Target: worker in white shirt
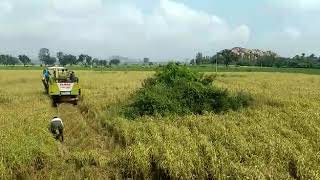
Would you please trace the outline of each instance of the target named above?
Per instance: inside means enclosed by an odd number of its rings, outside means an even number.
[[[63,132],[64,128],[64,127],[63,123],[61,119],[57,117],[54,117],[51,121],[49,127],[50,132],[52,133],[56,140],[60,140],[62,143],[64,140]]]

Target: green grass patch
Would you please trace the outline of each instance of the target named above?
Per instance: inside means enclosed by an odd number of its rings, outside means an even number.
[[[212,84],[216,76],[206,76],[200,73],[192,71],[188,68],[184,66],[180,66],[173,64],[169,64],[160,71],[157,72],[154,77],[149,78],[145,80],[142,88],[132,97],[132,101],[125,111],[126,117],[133,118],[144,116],[166,116],[172,114],[180,115],[193,114],[202,114],[206,112],[213,112],[217,113],[230,110],[237,110],[240,108],[249,106],[253,99],[247,93],[238,93],[235,95],[230,94],[226,89],[218,88]]]

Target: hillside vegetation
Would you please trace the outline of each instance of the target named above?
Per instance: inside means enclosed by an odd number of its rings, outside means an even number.
[[[142,85],[143,80],[153,76],[153,72],[120,72],[78,71],[83,90],[83,99],[79,106],[60,105],[58,109],[52,108],[49,98],[44,94],[40,78],[41,71],[13,71],[1,70],[0,75],[0,110],[1,134],[0,149],[0,179],[15,179],[21,177],[36,179],[85,179],[98,179],[131,177],[136,178],[148,178],[157,177],[177,179],[199,179],[203,178],[230,179],[320,179],[319,137],[320,133],[320,99],[318,95],[320,90],[320,81],[317,75],[274,73],[219,73],[213,84],[218,88],[228,89],[232,95],[242,91],[253,96],[255,100],[251,106],[235,111],[231,111],[220,114],[205,112],[201,115],[189,115],[179,116],[175,115],[142,117],[132,120],[119,116],[119,104],[126,104]],[[62,145],[54,141],[47,129],[48,121],[55,115],[61,116],[66,124],[66,143]]]
[[[305,53],[299,54],[292,57],[280,57],[277,53],[270,51],[265,51],[258,49],[249,49],[237,47],[230,49],[225,49],[219,52],[212,56],[204,56],[201,52],[197,53],[195,59],[191,60],[190,64],[202,65],[205,64],[223,64],[226,66],[232,65],[243,66],[253,66],[266,67],[289,68],[320,68],[320,57],[318,57],[314,54],[309,55]]]

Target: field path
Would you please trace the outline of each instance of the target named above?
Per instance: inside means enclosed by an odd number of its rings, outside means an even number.
[[[72,178],[78,178],[82,179],[88,177],[96,179],[104,179],[110,176],[110,169],[106,163],[110,157],[112,149],[110,145],[108,137],[103,135],[103,131],[99,129],[98,122],[94,120],[90,120],[83,116],[78,107],[70,104],[60,104],[57,108],[57,112],[58,116],[62,119],[65,127],[64,131],[64,135],[65,141],[60,147],[61,154],[64,160],[69,163],[74,164],[74,168],[70,168],[70,164],[66,166],[67,171],[60,175],[63,177],[70,177],[70,174],[76,176]],[[74,171],[79,171],[77,173]]]

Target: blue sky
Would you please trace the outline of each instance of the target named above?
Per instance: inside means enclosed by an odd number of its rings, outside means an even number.
[[[320,55],[320,48],[319,44],[320,36],[318,32],[320,28],[320,4],[320,0],[245,0],[241,1],[227,0],[116,0],[110,0],[0,0],[0,53],[9,53],[14,55],[25,54],[35,57],[39,49],[43,47],[49,48],[53,55],[58,51],[75,54],[86,53],[101,58],[105,58],[114,55],[120,55],[139,58],[148,57],[155,59],[179,59],[192,58],[196,52],[200,51],[207,55],[212,55],[219,50],[236,46],[274,51],[283,56],[291,56],[305,52]]]

